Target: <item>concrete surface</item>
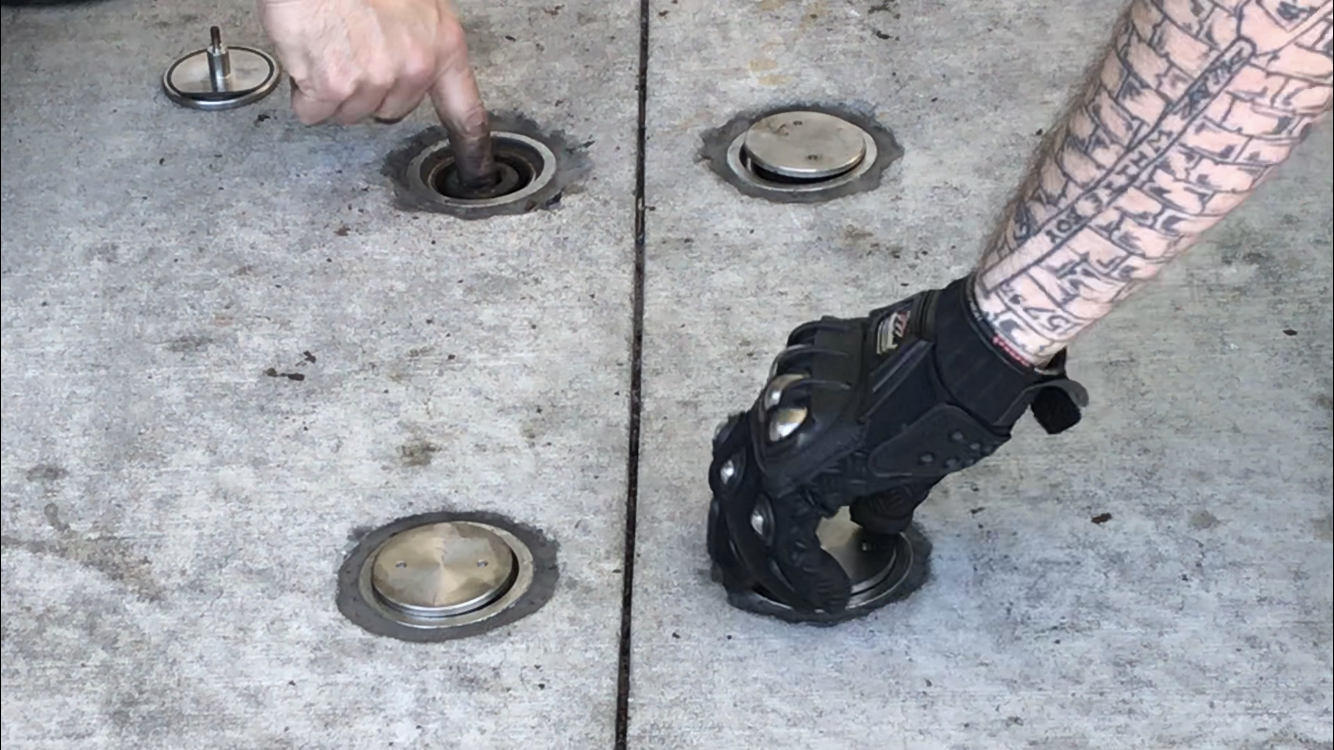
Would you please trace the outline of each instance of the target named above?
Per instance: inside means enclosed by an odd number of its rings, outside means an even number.
[[[554,211],[476,224],[394,212],[379,160],[429,120],[428,109],[401,125],[308,129],[294,122],[281,95],[235,113],[203,114],[171,106],[157,88],[162,69],[220,21],[235,42],[262,43],[250,4],[103,2],[83,8],[3,10],[2,268],[3,732],[6,748],[608,748],[614,743],[628,444],[639,4],[461,2],[488,106],[521,111],[588,144],[594,173]],[[946,4],[921,0],[716,3],[652,0],[649,51],[643,400],[628,726],[630,748],[1274,748],[1332,748],[1331,363],[1331,134],[1325,126],[1271,184],[1157,283],[1079,342],[1070,367],[1095,398],[1081,427],[1054,439],[1029,424],[1001,455],[946,482],[919,516],[935,544],[935,579],[909,600],[861,622],[826,630],[787,626],[729,609],[707,574],[704,474],[713,424],[751,399],[789,328],[821,313],[852,314],[963,273],[1070,85],[1106,37],[1114,3]],[[422,647],[370,637],[333,608],[334,572],[359,529],[436,507],[499,511],[543,528],[561,543],[562,586],[538,615],[477,640]],[[782,206],[742,198],[693,160],[700,134],[745,108],[792,101],[866,102],[906,148],[879,191],[820,206]]]
[[[1331,136],[1327,126],[1265,191],[1141,297],[1098,326],[1072,350],[1071,370],[1093,393],[1084,424],[1062,437],[1047,437],[1030,418],[1001,454],[945,482],[919,516],[935,545],[934,580],[913,597],[866,620],[828,630],[789,626],[727,608],[722,590],[709,581],[703,530],[709,438],[722,415],[750,404],[791,327],[824,314],[853,315],[966,273],[1031,152],[1090,58],[1104,44],[1119,3],[764,2],[731,4],[654,1],[649,80],[648,202],[643,425],[633,628],[631,747],[835,750],[847,748],[1068,749],[1331,748]],[[879,191],[824,205],[790,206],[745,199],[686,157],[701,131],[724,123],[736,110],[802,100],[869,103],[906,149]]]
[[[517,108],[584,143],[597,170],[559,209],[483,224],[398,213],[380,161],[430,120],[429,107],[399,126],[306,129],[292,118],[283,93],[234,113],[204,113],[178,108],[161,95],[158,79],[175,56],[203,45],[212,22],[236,43],[263,43],[251,2],[157,4],[108,0],[80,8],[3,11],[3,733],[6,748],[366,748],[607,747],[614,729],[627,444],[637,28],[635,8],[547,16],[536,4],[470,7],[481,77],[493,108]],[[560,543],[561,588],[540,614],[482,638],[425,648],[370,636],[343,619],[334,606],[334,576],[356,530],[441,507],[499,512],[541,528]],[[574,97],[574,81],[601,87],[598,97]]]

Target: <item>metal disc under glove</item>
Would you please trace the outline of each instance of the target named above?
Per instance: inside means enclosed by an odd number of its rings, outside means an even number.
[[[885,580],[896,567],[898,552],[895,538],[878,537],[865,531],[851,520],[848,509],[843,507],[834,517],[823,520],[817,531],[821,546],[835,558],[847,574],[851,583],[852,607],[864,603],[858,598],[874,589]]]
[[[714,580],[728,586],[728,600],[732,605],[749,612],[771,616],[788,622],[822,626],[828,626],[865,616],[893,602],[905,598],[923,585],[929,576],[930,543],[915,525],[899,534],[885,535],[868,532],[851,520],[849,510],[846,506],[834,516],[822,521],[817,531],[821,547],[835,558],[849,578],[850,596],[846,609],[838,612],[799,611],[774,598],[761,586],[745,589],[736,588],[728,583],[728,574],[716,558],[711,573]],[[710,512],[710,545],[720,538],[713,534],[729,534],[726,529],[714,528],[722,517],[714,506]],[[762,514],[751,519],[751,525],[763,536],[762,527],[768,519]]]
[[[786,178],[806,181],[827,180],[852,170],[865,158],[867,153],[865,132],[853,124],[835,116],[813,111],[780,112],[759,120],[747,131],[742,148],[754,168]]]
[[[162,83],[167,96],[177,103],[192,108],[207,110],[221,110],[243,106],[262,99],[275,89],[279,81],[280,67],[276,59],[263,51],[246,47],[228,47],[222,43],[220,29],[215,26],[210,29],[210,46],[185,56],[173,63],[164,74]]]
[[[406,614],[429,618],[451,617],[478,610],[502,596],[513,582],[515,571],[514,552],[502,538],[484,526],[463,522],[445,522],[409,529],[390,539],[379,551],[373,564],[372,583],[375,591],[386,604]]]

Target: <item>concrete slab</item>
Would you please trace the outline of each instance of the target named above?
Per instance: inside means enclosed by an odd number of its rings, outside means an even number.
[[[462,2],[488,106],[518,110],[586,145],[595,172],[555,210],[482,223],[400,214],[380,160],[432,118],[428,107],[401,125],[308,129],[294,122],[282,92],[250,108],[214,115],[176,108],[160,93],[159,77],[175,56],[203,45],[213,22],[235,43],[263,44],[251,2],[158,4],[111,0],[63,9],[3,9],[3,444],[3,742],[26,748],[590,748],[611,744],[620,611],[630,339],[637,7]],[[341,618],[334,605],[335,573],[357,530],[434,508],[494,511],[541,528],[559,542],[563,582],[546,609],[512,627],[469,641],[423,647],[372,637]]]
[[[1001,455],[945,482],[919,516],[935,545],[933,581],[913,597],[870,618],[829,630],[790,626],[731,610],[707,575],[705,475],[712,427],[727,413],[749,404],[790,328],[822,314],[854,315],[966,272],[1037,141],[1110,31],[1116,5],[1098,2],[945,4],[915,0],[724,3],[653,0],[650,59],[643,438],[634,601],[630,738],[634,748],[1291,748],[1328,747],[1331,740],[1331,136],[1326,126],[1280,176],[1156,285],[1096,328],[1072,353],[1072,371],[1094,395],[1084,424],[1064,437],[1047,438],[1030,421]],[[776,205],[742,197],[692,160],[700,134],[748,108],[793,102],[868,103],[907,151],[878,191],[819,206]]]

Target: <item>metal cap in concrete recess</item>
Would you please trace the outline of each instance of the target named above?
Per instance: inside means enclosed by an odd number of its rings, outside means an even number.
[[[513,582],[516,565],[514,552],[499,535],[482,525],[466,522],[444,522],[406,530],[390,539],[376,554],[372,569],[372,582],[375,592],[391,607],[411,615],[442,618],[478,610],[501,596]]]
[[[753,166],[778,176],[805,181],[827,180],[854,169],[867,156],[866,132],[850,122],[826,113],[810,111],[788,111],[771,115],[756,122],[746,133],[743,148]]]
[[[373,634],[417,642],[445,641],[479,635],[532,614],[549,601],[557,581],[556,544],[539,531],[492,513],[434,512],[400,519],[364,535],[339,571],[338,608],[348,619]]]
[[[876,121],[872,114],[850,106],[830,106],[806,103],[736,114],[728,123],[702,134],[701,158],[714,173],[745,195],[782,203],[809,203],[826,201],[878,188],[885,170],[904,153],[891,132]]]
[[[846,508],[838,514],[822,522],[817,532],[822,547],[834,557],[848,575],[853,596],[858,597],[874,590],[885,581],[902,561],[898,560],[898,540],[868,533],[852,521]],[[911,559],[911,546],[905,546],[904,549]],[[901,569],[899,575],[906,575],[906,569]]]

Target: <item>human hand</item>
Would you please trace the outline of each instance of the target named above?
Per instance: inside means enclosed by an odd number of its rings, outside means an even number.
[[[428,95],[440,119],[456,138],[487,138],[487,118],[468,59],[465,34],[449,0],[258,0],[260,19],[293,83],[292,106],[297,118],[308,125],[332,120],[349,125],[373,117],[386,121],[399,121],[413,112]]]
[[[989,456],[1009,439],[1012,427],[1028,407],[1049,433],[1073,427],[1088,396],[1082,387],[1065,377],[1063,351],[1043,370],[1019,364],[993,346],[989,330],[971,311],[967,297],[971,279],[961,279],[938,291],[925,292],[855,319],[826,318],[800,326],[789,336],[787,348],[776,357],[769,380],[751,409],[724,422],[715,438],[709,482],[713,494],[708,529],[708,553],[734,607],[791,620],[830,623],[864,614],[851,605],[851,581],[841,564],[822,547],[816,533],[821,520],[850,505],[852,521],[883,540],[908,531],[915,510],[940,480]]]

